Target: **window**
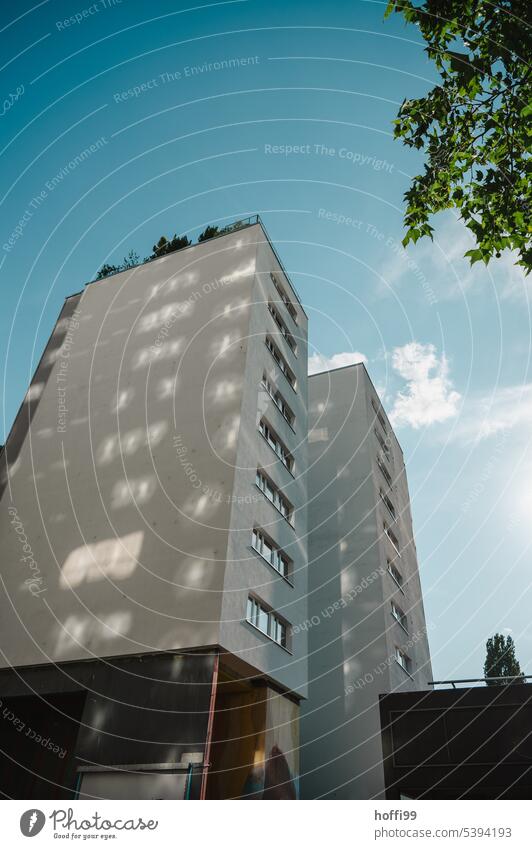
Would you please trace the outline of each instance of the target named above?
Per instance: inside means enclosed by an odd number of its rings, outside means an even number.
[[[272,611],[266,607],[254,597],[249,595],[247,605],[247,621],[271,639],[285,648],[287,648],[288,624]]]
[[[382,436],[375,426],[374,433],[379,444],[382,450],[388,461],[391,459],[390,454],[390,447],[388,443]]]
[[[261,419],[259,423],[259,430],[261,434],[266,440],[272,449],[277,455],[285,467],[292,473],[294,464],[294,459],[284,444],[264,419]]]
[[[392,615],[399,623],[405,631],[408,631],[408,626],[407,619],[406,615],[396,602],[392,601],[391,604],[391,611]]]
[[[281,413],[290,426],[293,427],[295,416],[283,397],[268,377],[268,375],[264,371],[262,381],[262,385],[270,396]]]
[[[266,535],[258,529],[254,529],[252,535],[252,544],[254,549],[280,574],[285,578],[288,578],[291,561],[283,551]]]
[[[285,648],[287,644],[286,637],[286,626],[284,622],[283,622],[273,614],[270,614],[270,625],[271,631],[270,635],[273,640]]]
[[[395,583],[402,589],[403,585],[403,578],[401,573],[394,563],[389,559],[387,559],[387,568],[388,572],[391,576]]]
[[[383,429],[386,434],[387,432],[387,427],[385,419],[379,404],[372,396],[371,402],[372,406],[377,418]]]
[[[384,532],[396,550],[400,556],[399,542],[396,536],[387,525],[386,523],[383,523]]]
[[[296,380],[295,376],[289,367],[286,361],[273,341],[268,335],[266,338],[266,344],[276,363],[294,391],[296,387]]]
[[[293,507],[276,486],[261,469],[257,469],[256,476],[256,485],[266,497],[291,524],[293,523]]]
[[[278,279],[277,275],[270,271],[270,277],[280,297],[287,309],[293,321],[297,324],[297,312],[284,289]]]
[[[294,353],[296,352],[296,343],[293,337],[290,333],[284,321],[274,304],[270,302],[268,305],[268,309],[280,331],[289,346]]]
[[[252,597],[248,597],[247,620],[264,633],[268,634],[269,616],[269,611],[264,608],[261,604]]]
[[[377,456],[377,464],[382,474],[388,485],[388,486],[392,486],[392,478],[389,472],[385,466],[381,458]]]
[[[382,489],[380,489],[380,498],[384,503],[394,520],[396,519],[396,511],[394,506],[390,498],[386,495]]]
[[[412,663],[411,660],[406,653],[403,652],[400,648],[396,646],[395,649],[395,659],[400,666],[409,674],[411,674]]]

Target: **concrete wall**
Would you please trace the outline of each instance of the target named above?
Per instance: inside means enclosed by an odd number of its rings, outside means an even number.
[[[399,482],[390,489],[381,478],[375,462],[379,448],[374,433],[375,414],[371,405],[371,395],[377,398],[363,365],[312,376],[309,381],[309,622],[309,699],[302,707],[302,798],[382,798],[384,789],[378,698],[381,692],[425,686],[432,672],[426,664],[410,678],[393,659],[395,643],[402,645],[410,639],[390,615],[390,598],[400,596],[400,603],[409,616],[409,630],[413,634],[424,626],[415,548],[409,543],[405,557],[405,596],[386,572],[387,541],[381,532],[385,508],[380,499],[379,488],[384,485],[401,517],[395,532],[402,538],[411,535],[411,520],[401,451],[388,424],[389,441]],[[425,633],[409,651],[415,666],[429,658]]]
[[[240,561],[244,544],[252,537],[254,477],[259,438],[255,424],[260,356],[265,363],[270,356],[259,336],[270,317],[263,304],[251,306],[258,294],[257,255],[263,265],[277,263],[259,224],[187,249],[89,285],[58,322],[7,446],[9,478],[0,506],[0,531],[3,543],[3,576],[0,625],[1,664],[15,666],[220,644],[223,636],[231,650],[250,650],[259,670],[277,666],[281,648],[272,645],[258,652],[256,637],[242,621],[245,611],[243,583],[273,581],[259,569],[250,577],[244,565],[226,574],[226,562]],[[240,581],[232,626],[219,625],[230,612],[222,597]],[[248,496],[248,504],[234,505],[233,495]],[[275,604],[287,605],[290,599],[274,594]],[[289,687],[291,673],[280,671],[280,678]],[[246,548],[245,563],[255,563]],[[229,530],[235,531],[228,553]],[[302,416],[299,435],[306,433]]]

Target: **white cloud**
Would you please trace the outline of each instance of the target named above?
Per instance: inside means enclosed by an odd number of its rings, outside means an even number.
[[[503,387],[499,387],[488,393],[478,393],[469,397],[464,405],[464,409],[453,435],[468,442],[481,440],[497,434],[515,429],[522,428],[528,435],[532,424],[532,383]]]
[[[413,342],[400,347],[395,348],[392,354],[392,367],[406,382],[405,389],[397,393],[390,414],[390,419],[393,426],[409,425],[415,429],[441,422],[456,416],[461,396],[453,387],[449,374],[448,362],[444,354],[438,357],[435,346],[431,344],[424,345],[417,342]]]
[[[314,354],[308,358],[308,373],[313,374],[350,365],[357,363],[367,363],[367,357],[362,353],[354,351],[355,352],[343,352],[327,357],[319,353]]]

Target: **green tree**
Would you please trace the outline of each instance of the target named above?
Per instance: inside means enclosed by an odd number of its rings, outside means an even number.
[[[131,250],[124,258],[121,264],[117,265],[105,263],[98,272],[96,279],[102,279],[115,273],[134,267],[140,263],[140,257],[135,251]]]
[[[515,655],[515,645],[511,636],[504,637],[502,634],[497,633],[491,638],[489,638],[486,644],[486,659],[484,665],[484,677],[504,677],[504,680],[498,681],[487,681],[488,685],[506,684],[515,683],[524,683],[523,675],[518,661]]]
[[[200,243],[211,238],[212,238],[218,234],[219,230],[217,226],[208,225],[204,231],[198,236],[198,243]]]
[[[124,258],[119,270],[125,270],[129,268],[133,268],[140,263],[140,257],[134,250],[130,250],[128,254]]]
[[[168,247],[169,243],[166,237],[163,234],[158,241],[157,244],[153,245],[152,252],[152,258],[159,257],[165,255],[168,251]]]
[[[122,268],[119,266],[106,263],[99,269],[96,279],[102,279],[115,273],[119,272]]]
[[[175,233],[172,239],[169,244],[168,253],[187,247],[192,243],[186,236],[177,237]]]
[[[440,211],[454,207],[475,237],[476,247],[466,253],[472,263],[479,261],[486,263],[507,248],[518,253],[517,264],[529,271],[532,266],[530,160],[532,100],[532,77],[529,62],[531,40],[531,0],[500,0],[495,4],[486,0],[429,0],[417,5],[409,0],[389,0],[385,16],[396,13],[417,26],[427,45],[425,50],[440,74],[440,81],[424,97],[404,100],[395,123],[395,137],[411,148],[424,149],[426,156],[424,173],[414,177],[406,195],[404,246],[434,232],[428,218]]]
[[[150,258],[157,258],[168,254],[187,246],[191,244],[190,240],[185,236],[178,237],[175,233],[173,237],[170,241],[163,234],[160,238],[156,245],[153,246],[153,252]]]

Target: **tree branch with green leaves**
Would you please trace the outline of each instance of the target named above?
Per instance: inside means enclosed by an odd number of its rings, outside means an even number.
[[[474,236],[476,247],[466,253],[471,263],[482,261],[486,264],[507,249],[517,252],[517,264],[529,272],[532,266],[531,203],[532,77],[530,72],[532,3],[528,0],[506,0],[495,4],[480,0],[428,0],[420,5],[404,0],[390,0],[385,15],[401,14],[407,22],[417,26],[426,44],[425,51],[440,73],[440,81],[425,97],[404,100],[395,121],[394,135],[410,147],[426,153],[424,172],[414,177],[406,195],[404,246],[424,236],[432,237],[431,215],[447,209],[455,209]]]

